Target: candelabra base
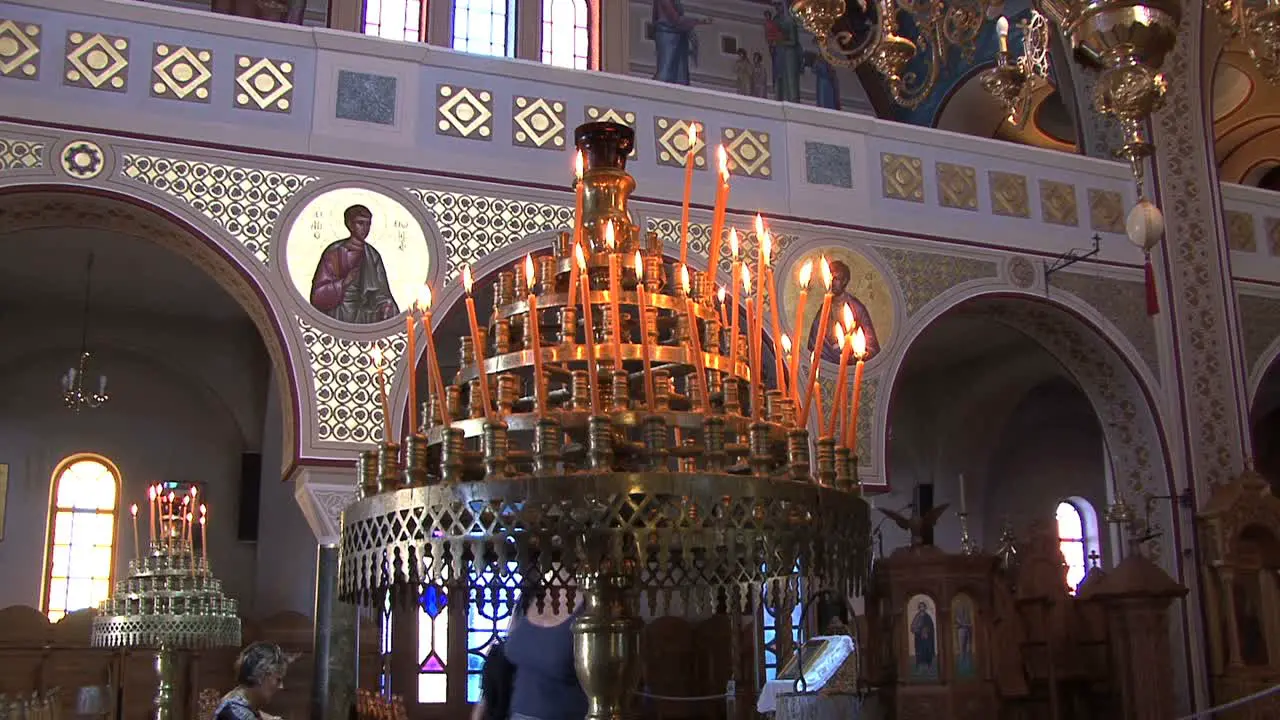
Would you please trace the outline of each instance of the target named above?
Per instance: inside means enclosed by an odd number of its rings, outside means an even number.
[[[633,581],[627,574],[598,572],[583,576],[580,581],[585,595],[584,610],[573,622],[575,669],[588,701],[587,720],[621,720],[631,716],[629,709],[631,695],[638,683],[640,667],[639,645],[642,622],[634,611]]]
[[[173,706],[177,695],[175,691],[177,658],[173,650],[163,645],[155,652],[154,665],[157,678],[157,687],[153,702],[152,720],[177,720],[183,715]]]

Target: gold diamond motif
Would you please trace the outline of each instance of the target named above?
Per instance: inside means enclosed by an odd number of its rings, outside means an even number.
[[[1029,198],[1026,177],[1022,175],[998,171],[989,171],[989,181],[993,214],[1002,216],[1026,218],[1030,218],[1029,205]]]
[[[586,106],[584,115],[587,122],[612,122],[625,125],[636,130],[637,117],[634,112],[612,108],[596,106]],[[638,156],[639,143],[638,138],[629,157],[634,158]]]
[[[39,70],[40,36],[41,29],[39,25],[29,23],[21,25],[10,19],[0,19],[0,76],[33,80],[38,79]]]
[[[974,167],[950,163],[940,162],[936,164],[939,201],[942,206],[973,211],[978,210],[976,171]]]
[[[518,146],[557,150],[565,147],[565,105],[562,101],[516,96],[513,101],[513,144]]]
[[[730,174],[752,177],[771,178],[771,161],[770,138],[769,133],[736,128],[724,128],[722,132],[722,139],[729,162]]]
[[[236,82],[238,88],[234,103],[235,107],[282,113],[289,113],[292,108],[292,103],[294,64],[288,61],[271,59],[263,57],[236,56],[237,73]]]
[[[129,42],[126,38],[95,33],[91,35],[78,31],[72,31],[67,34],[66,54],[64,70],[64,85],[118,92],[125,92],[127,88],[127,77]]]
[[[689,151],[688,136],[690,121],[661,117],[655,117],[655,135],[657,139],[657,161],[659,165],[684,168]],[[694,165],[696,169],[704,169],[707,163],[706,154],[705,129],[701,123],[692,121],[698,131],[694,151]]]
[[[437,133],[446,135],[470,139],[491,140],[493,111],[492,106],[493,97],[489,91],[443,85],[438,86],[437,114]]]
[[[1078,226],[1078,208],[1074,185],[1057,181],[1040,180],[1040,189],[1042,212],[1042,219],[1047,223],[1066,226]]]
[[[882,153],[881,158],[883,191],[884,197],[918,203],[924,203],[922,163],[920,158],[890,153]]]
[[[1122,193],[1114,191],[1108,191],[1090,188],[1087,193],[1088,197],[1091,230],[1121,234],[1125,233],[1125,216]]]
[[[158,42],[154,47],[152,82],[151,90],[154,97],[159,97],[196,102],[209,102],[210,92],[208,85],[212,75],[209,69],[212,61],[212,51],[205,49],[194,49],[184,46],[173,47]]]
[[[1257,252],[1257,245],[1253,215],[1245,212],[1233,211],[1225,211],[1225,216],[1228,245],[1230,250],[1246,252]]]

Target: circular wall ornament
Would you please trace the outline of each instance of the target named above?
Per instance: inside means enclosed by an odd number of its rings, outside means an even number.
[[[1035,268],[1031,261],[1025,257],[1021,256],[1016,256],[1009,261],[1008,272],[1011,283],[1015,286],[1021,289],[1027,289],[1032,287],[1035,283]]]
[[[105,163],[103,150],[97,144],[87,140],[75,140],[65,146],[60,156],[61,167],[66,174],[76,179],[87,180],[97,177],[103,171]]]

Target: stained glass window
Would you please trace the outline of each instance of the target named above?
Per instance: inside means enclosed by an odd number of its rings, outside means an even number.
[[[510,7],[510,0],[455,0],[453,12],[453,29],[452,48],[472,53],[500,57],[514,57],[514,22],[515,16]]]
[[[365,0],[364,9],[364,34],[386,38],[414,42],[425,40],[426,0]]]
[[[481,678],[486,655],[495,642],[506,635],[516,607],[508,590],[512,588],[518,588],[521,582],[515,563],[510,563],[509,572],[504,575],[489,569],[472,578],[472,586],[480,589],[480,595],[469,604],[467,614],[467,701],[472,704],[481,700]]]
[[[1087,572],[1089,554],[1097,548],[1096,522],[1093,518],[1092,508],[1085,501],[1076,498],[1058,503],[1056,510],[1056,519],[1059,541],[1059,546],[1067,568],[1067,583],[1073,595]]]
[[[48,542],[46,591],[44,609],[50,620],[56,622],[69,612],[96,606],[108,597],[112,579],[117,497],[119,482],[119,472],[106,459],[93,456],[75,456],[61,463],[54,477],[52,520]]]
[[[780,669],[778,634],[780,622],[777,610],[771,607],[766,588],[764,600],[761,604],[761,622],[764,669],[766,681],[773,680]],[[791,643],[793,647],[800,641],[801,627],[802,604],[798,602],[791,608],[790,617]],[[800,570],[798,563],[793,571],[798,574]],[[766,567],[762,567],[762,571],[767,571]]]
[[[419,663],[418,686],[418,703],[437,704],[446,702],[448,682],[447,668],[449,631],[448,597],[445,590],[436,586],[428,586],[420,598],[420,612],[418,626],[418,651]]]
[[[380,656],[382,663],[379,675],[379,690],[384,693],[389,685],[390,675],[389,661],[392,649],[392,608],[391,597],[389,593],[385,596],[384,605],[380,617]]]
[[[590,65],[591,37],[591,20],[588,0],[543,0],[542,15],[542,63],[577,69],[588,69]]]

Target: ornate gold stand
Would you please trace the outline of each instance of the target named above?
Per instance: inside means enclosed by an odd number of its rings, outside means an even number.
[[[580,578],[580,590],[585,593],[584,609],[573,624],[576,672],[589,700],[587,720],[620,720],[626,716],[632,693],[637,687],[640,672],[639,655],[640,631],[644,625],[634,610],[633,581],[627,573],[591,573]]]

